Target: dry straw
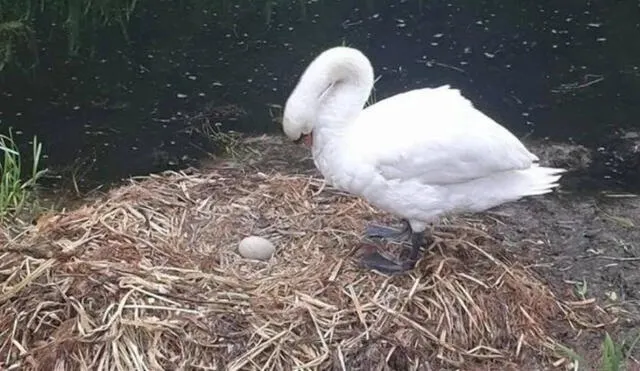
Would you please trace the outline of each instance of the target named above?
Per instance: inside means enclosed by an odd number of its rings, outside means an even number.
[[[236,161],[217,162],[205,170],[166,173],[136,180],[74,210],[42,216],[35,225],[18,231],[4,230],[0,260],[0,368],[8,370],[52,369],[63,370],[256,370],[327,369],[357,370],[472,369],[477,366],[519,367],[548,354],[555,342],[553,333],[597,325],[600,314],[590,302],[570,303],[558,299],[544,282],[510,255],[491,235],[489,222],[459,218],[436,229],[437,242],[412,274],[388,277],[358,268],[359,236],[366,221],[391,219],[360,200],[327,188],[308,167],[296,166],[299,149],[274,138],[247,139],[237,152]],[[235,250],[240,238],[253,234],[269,238],[279,249],[268,263],[243,260]]]

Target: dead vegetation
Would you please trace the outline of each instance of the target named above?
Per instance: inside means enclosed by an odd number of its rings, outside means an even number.
[[[412,274],[388,277],[357,267],[359,236],[366,221],[391,219],[360,200],[325,187],[318,177],[302,171],[291,172],[297,148],[280,143],[276,137],[246,140],[238,161],[218,161],[201,171],[170,172],[130,182],[76,209],[42,216],[34,226],[3,229],[0,257],[0,364],[2,369],[41,370],[55,369],[172,370],[288,370],[292,369],[389,370],[473,369],[566,366],[567,361],[554,356],[557,334],[573,336],[580,330],[599,327],[616,320],[590,300],[579,301],[568,294],[554,294],[547,284],[492,235],[491,219],[458,218],[444,223],[436,230],[436,243]],[[268,262],[247,261],[235,253],[238,241],[250,234],[266,237],[277,245],[276,255]]]

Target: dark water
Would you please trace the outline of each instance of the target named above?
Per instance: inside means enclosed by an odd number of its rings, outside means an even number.
[[[376,85],[377,100],[408,89],[450,84],[460,89],[477,107],[519,135],[570,142],[588,146],[597,158],[583,185],[604,188],[640,189],[639,155],[633,151],[640,125],[640,1],[453,1],[360,1],[319,0],[283,2],[267,11],[262,2],[216,2],[212,5],[172,1],[145,2],[130,25],[131,44],[125,45],[118,34],[98,38],[94,57],[66,62],[52,45],[45,48],[36,78],[28,84],[17,78],[5,81],[0,98],[1,129],[11,126],[19,130],[24,144],[36,133],[44,143],[48,166],[63,173],[73,167],[86,185],[113,181],[127,176],[186,166],[214,149],[191,131],[194,116],[204,116],[212,123],[219,122],[224,130],[257,133],[281,131],[277,123],[271,118],[269,105],[283,104],[299,76],[310,60],[325,48],[343,43],[359,48],[369,56],[380,78]]]

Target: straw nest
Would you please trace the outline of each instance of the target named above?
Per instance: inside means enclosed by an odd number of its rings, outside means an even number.
[[[362,201],[326,187],[316,175],[290,171],[297,148],[285,145],[277,138],[248,139],[238,152],[239,161],[219,162],[202,171],[169,172],[133,181],[76,209],[42,216],[35,225],[17,231],[5,229],[0,265],[0,364],[2,369],[110,370],[249,369],[317,369],[372,370],[447,369],[530,364],[554,347],[556,331],[566,332],[597,321],[591,304],[561,301],[541,279],[515,259],[491,234],[490,222],[460,218],[444,223],[436,230],[437,242],[412,274],[389,277],[358,268],[360,235],[367,220],[393,220]],[[258,235],[273,241],[278,249],[269,262],[248,261],[237,254],[237,243],[246,235]]]

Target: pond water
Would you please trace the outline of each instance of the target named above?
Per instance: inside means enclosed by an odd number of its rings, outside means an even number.
[[[270,7],[259,1],[179,2],[165,0],[143,4],[129,26],[130,44],[125,44],[118,33],[100,38],[92,58],[67,62],[53,45],[44,45],[37,77],[28,84],[17,78],[5,80],[0,97],[0,130],[12,125],[25,145],[35,133],[44,144],[48,166],[59,171],[73,169],[84,185],[115,181],[128,176],[187,166],[214,149],[193,132],[195,116],[221,125],[221,129],[253,133],[280,133],[272,105],[283,105],[303,69],[322,49],[344,43],[361,49],[371,59],[379,79],[375,86],[377,100],[408,89],[450,84],[458,88],[482,110],[521,137],[546,138],[588,146],[596,156],[584,184],[601,189],[621,188],[636,192],[640,187],[638,155],[640,124],[640,28],[640,3],[636,1],[601,2],[580,0],[518,2],[466,0],[428,1],[321,0],[272,2]]]

